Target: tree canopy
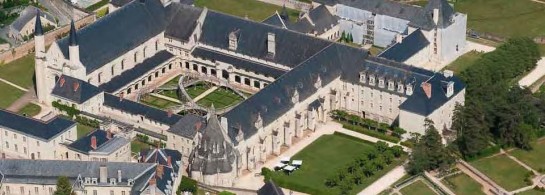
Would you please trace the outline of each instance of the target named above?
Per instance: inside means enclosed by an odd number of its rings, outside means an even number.
[[[412,152],[407,167],[407,171],[411,174],[416,174],[421,173],[424,171],[428,171],[438,169],[445,169],[449,167],[455,162],[455,159],[451,153],[443,144],[441,135],[439,134],[432,121],[426,118],[425,125],[425,134],[418,139]]]
[[[56,186],[56,190],[54,193],[54,195],[77,195],[75,194],[77,193],[73,192],[72,187],[68,178],[64,176],[62,176],[58,178]]]

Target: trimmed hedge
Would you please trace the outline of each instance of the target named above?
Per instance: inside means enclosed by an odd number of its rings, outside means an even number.
[[[396,137],[391,136],[381,133],[377,131],[370,130],[360,126],[354,125],[349,124],[345,122],[341,122],[342,125],[343,123],[343,128],[350,130],[368,135],[376,138],[385,140],[391,142],[396,143],[400,142],[400,139]]]
[[[108,4],[109,2],[109,0],[102,0],[84,9],[87,11],[90,11],[91,12],[96,10]]]
[[[100,126],[100,122],[99,121],[94,119],[90,119],[86,117],[78,116],[77,115],[75,121],[81,124],[92,127],[97,128],[101,127]]]
[[[198,191],[197,181],[190,178],[186,176],[182,176],[182,178],[180,184],[177,189],[176,193],[177,195],[181,195],[183,191],[184,192],[190,192],[194,194]]]

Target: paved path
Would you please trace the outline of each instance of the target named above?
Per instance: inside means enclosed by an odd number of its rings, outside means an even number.
[[[424,172],[424,173],[431,182],[432,182],[442,190],[448,194],[451,195],[455,195],[455,193],[453,192],[441,182],[440,183],[439,179],[432,175],[428,172]],[[433,189],[432,187],[431,189]]]
[[[0,78],[0,81],[12,86],[26,92],[29,90],[27,89],[26,89],[9,81],[4,79]]]
[[[359,195],[366,195],[377,194],[387,189],[400,179],[406,174],[405,168],[401,165],[396,167],[385,175],[380,178],[367,187],[362,191],[357,194]]]
[[[537,0],[530,0],[537,3],[545,4],[545,1]]]
[[[153,96],[167,100],[178,103],[183,103],[180,100],[176,99],[163,95],[156,93],[150,93],[151,96]]]
[[[34,90],[34,88],[29,89],[24,95],[11,104],[7,109],[8,110],[13,112],[17,112],[32,101],[33,101],[37,100],[36,93]]]
[[[519,86],[525,87],[529,87],[545,75],[545,57],[544,57],[539,61],[537,62],[537,66],[528,74],[525,76],[518,82]]]
[[[487,53],[488,52],[494,51],[496,48],[491,46],[485,45],[483,44],[470,41],[466,41],[466,48],[465,53],[472,51],[483,52]]]
[[[194,102],[198,102],[201,99],[205,97],[217,89],[219,88],[216,86],[213,87],[202,93],[193,99]]]

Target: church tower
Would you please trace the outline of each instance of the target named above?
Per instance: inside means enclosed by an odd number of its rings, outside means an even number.
[[[40,15],[40,11],[39,9],[36,16],[34,36],[35,44],[35,69],[36,91],[39,103],[50,104],[48,100],[49,92],[47,89],[47,81],[45,59],[45,39],[41,22]]]
[[[74,21],[72,19],[71,24],[69,39],[69,60],[71,64],[71,66],[75,66],[81,63],[80,60],[79,46],[77,36],[75,25]]]

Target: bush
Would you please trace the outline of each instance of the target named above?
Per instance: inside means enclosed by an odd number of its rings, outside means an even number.
[[[182,176],[182,178],[179,186],[176,193],[177,195],[181,195],[183,191],[184,192],[190,192],[194,194],[196,193],[198,189],[197,183],[198,182],[186,176]]]
[[[261,175],[265,176],[264,177],[264,182],[266,182],[270,180],[271,180],[271,178],[273,171],[265,167],[264,166],[261,170]]]
[[[484,157],[486,157],[500,152],[501,147],[499,145],[495,145],[487,148],[483,150],[477,154],[473,156],[467,157],[466,160],[469,161],[474,161]]]
[[[61,111],[61,112],[65,112],[70,118],[74,118],[72,117],[79,115],[81,111],[75,108],[75,105],[69,106],[63,104],[57,101],[53,101],[55,102],[52,102],[52,106],[57,109]]]
[[[385,140],[391,142],[396,143],[400,141],[400,139],[395,137],[391,136],[375,131],[364,128],[360,126],[352,125],[344,123],[343,124],[343,128],[344,128],[361,133],[374,137]]]
[[[81,124],[92,127],[97,128],[101,127],[100,126],[100,122],[99,121],[94,119],[90,119],[86,117],[78,116],[77,115],[75,121]]]
[[[102,0],[84,9],[87,11],[91,12],[96,10],[108,4],[109,2],[109,0]]]
[[[410,148],[413,148],[414,146],[414,142],[409,140],[405,140],[407,141],[400,142],[400,145]]]
[[[376,144],[375,143],[367,140],[362,139],[349,135],[339,132],[335,132],[332,134],[342,137],[356,141],[366,143],[372,145]]]
[[[236,195],[236,194],[231,192],[225,191],[220,192],[218,195]]]

